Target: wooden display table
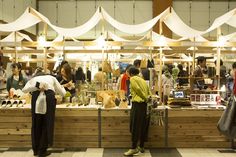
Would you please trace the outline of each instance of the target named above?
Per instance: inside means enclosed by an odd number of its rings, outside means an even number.
[[[122,147],[127,148],[131,146],[131,135],[129,131],[129,109],[108,109],[86,108],[57,108],[56,113],[54,147],[117,147],[121,148]],[[145,145],[148,147],[230,147],[230,141],[223,136],[221,136],[216,127],[216,125],[222,113],[222,110],[210,109],[162,109],[162,112],[165,112],[164,121],[165,126],[160,126],[156,124],[150,125],[149,132],[148,141]],[[0,108],[0,147],[31,147],[31,112],[29,108]]]

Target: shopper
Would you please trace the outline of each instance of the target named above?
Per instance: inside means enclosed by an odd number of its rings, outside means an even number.
[[[32,73],[33,75],[32,68],[33,67],[27,66],[25,69],[25,76],[28,82],[32,77]]]
[[[38,71],[33,78],[29,81],[27,83],[23,89],[23,92],[28,93],[29,91],[32,95],[31,103],[32,123],[31,133],[32,145],[33,152],[35,156],[39,154],[39,157],[43,157],[49,155],[50,155],[50,153],[46,151],[48,147],[53,145],[54,126],[55,112],[56,105],[55,92],[59,93],[62,96],[64,96],[66,92],[64,88],[59,83],[56,79],[56,78],[50,75],[46,75],[42,72]],[[45,99],[46,104],[38,103],[38,101],[42,100],[39,95],[41,95],[39,94],[45,95]],[[43,111],[46,111],[41,113],[40,108],[43,108],[44,104],[46,106]]]
[[[133,65],[129,64],[129,66],[128,64],[125,70],[125,72],[122,76],[121,74],[120,85],[120,86],[119,90],[123,90],[124,91],[127,98],[129,97],[130,93],[130,80],[128,72],[129,68]]]
[[[75,93],[75,78],[71,71],[71,68],[69,64],[67,63],[66,63],[62,65],[61,70],[59,75],[56,76],[58,77],[56,77],[60,84],[63,85],[66,91],[71,92],[69,93],[73,96]]]
[[[204,71],[206,68],[206,58],[204,56],[200,56],[198,57],[197,58],[197,67],[195,69],[193,74],[195,78],[194,81],[195,88],[196,87],[198,87],[200,89],[205,88],[204,75],[203,76],[204,72]]]
[[[183,65],[182,64],[178,64],[177,66],[179,70],[178,77],[178,84],[181,86],[188,84],[188,77],[187,79],[188,75],[187,70],[186,72],[183,68]]]
[[[12,70],[12,74],[7,80],[7,88],[6,86],[8,93],[12,87],[13,88],[16,90],[19,89],[22,89],[25,85],[27,81],[23,76],[21,71],[22,69],[22,67],[20,63],[13,63],[11,66]]]
[[[132,106],[130,114],[130,129],[132,136],[132,148],[128,150],[128,151],[123,154],[126,156],[135,155],[139,153],[140,152],[144,153],[144,142],[146,137],[147,131],[147,103],[149,98],[150,92],[149,88],[145,80],[139,76],[139,71],[136,67],[132,66],[128,69],[128,73],[130,77],[130,87],[132,99],[131,98],[132,104]],[[138,148],[138,142],[140,143]]]
[[[78,67],[78,68],[75,75],[75,79],[77,83],[82,84],[80,83],[85,83],[85,75],[83,71],[82,67]]]
[[[86,70],[86,78],[87,82],[91,82],[91,72],[88,67],[87,69],[86,67],[87,72]]]

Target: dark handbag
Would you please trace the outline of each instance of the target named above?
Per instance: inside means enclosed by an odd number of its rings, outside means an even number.
[[[235,121],[236,123],[235,117],[236,119],[235,113],[236,115],[236,110],[235,97],[233,96],[231,96],[228,102],[228,104],[219,121],[218,122],[217,127],[220,132],[224,135],[231,139],[235,138],[236,136],[236,126]]]

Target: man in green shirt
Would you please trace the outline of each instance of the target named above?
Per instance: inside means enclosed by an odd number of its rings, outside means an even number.
[[[132,106],[130,114],[130,129],[132,136],[132,148],[128,150],[128,151],[124,153],[125,156],[136,155],[140,152],[143,153],[144,151],[144,143],[147,132],[146,133],[147,119],[147,104],[149,97],[151,93],[147,84],[145,80],[139,76],[139,71],[136,67],[132,66],[128,69],[128,73],[130,76],[130,88],[132,99],[131,97]],[[138,142],[140,143],[139,147],[137,147]]]

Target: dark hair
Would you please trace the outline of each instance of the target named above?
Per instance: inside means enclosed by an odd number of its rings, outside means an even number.
[[[183,71],[183,65],[182,64],[178,64],[177,66],[180,71]]]
[[[204,56],[200,56],[198,57],[197,58],[197,64],[201,63],[207,60],[206,59]]]
[[[236,63],[235,61],[232,65],[232,68],[235,69],[236,69]]]
[[[128,71],[129,69],[132,65],[133,64],[128,64],[125,69],[125,71]]]
[[[22,67],[20,63],[12,63],[11,66],[11,68],[16,68],[16,66],[19,70],[20,68],[20,72]]]
[[[134,59],[133,65],[136,67],[140,67],[141,61],[140,59],[136,59],[135,61]]]
[[[30,75],[32,75],[32,67],[28,66],[24,69],[29,71],[28,75],[29,74]],[[26,74],[26,75],[27,75],[27,74]]]
[[[23,76],[21,72],[22,68],[21,64],[19,63],[12,63],[11,66],[11,68],[16,68],[16,66],[19,70],[19,82],[23,81]],[[11,77],[11,86],[13,82],[13,74]]]
[[[66,63],[62,65],[61,70],[63,68],[65,71],[66,77],[68,81],[71,81],[72,80],[72,76],[71,67],[68,63]]]
[[[220,66],[224,65],[223,64],[223,62],[221,58],[220,60]],[[217,60],[214,61],[214,62],[216,66]]]
[[[139,69],[134,66],[132,66],[128,69],[128,73],[132,76],[138,75],[139,73]]]
[[[37,67],[33,76],[34,77],[44,75],[46,74],[43,72],[43,68],[41,67]]]

